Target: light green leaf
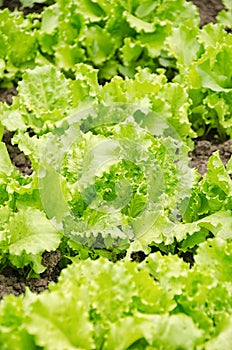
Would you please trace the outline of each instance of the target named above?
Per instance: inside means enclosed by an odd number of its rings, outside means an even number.
[[[142,30],[138,36],[138,40],[141,42],[141,46],[147,48],[149,56],[153,58],[158,57],[161,53],[165,46],[165,39],[166,39],[168,35],[170,30],[169,26],[161,24],[157,24],[152,32],[143,32]]]
[[[226,283],[227,281],[231,283],[232,263],[232,254],[231,256],[232,249],[231,236],[230,238],[230,242],[228,242],[223,239],[217,237],[213,239],[210,239],[206,242],[201,245],[198,250],[198,253],[195,258],[196,264],[202,268],[200,269],[208,271],[213,270],[214,278],[222,283]]]
[[[87,286],[80,287],[77,285],[70,290],[59,289],[60,290],[51,294],[45,293],[38,297],[30,306],[31,312],[26,321],[26,327],[30,333],[35,336],[37,345],[38,345],[45,349],[56,350],[62,350],[66,349],[75,350],[88,350],[93,349],[92,331],[93,327],[88,318],[89,305],[88,296],[88,290]],[[69,298],[65,297],[67,291],[70,296]]]
[[[27,126],[23,118],[26,113],[26,112],[22,105],[19,97],[17,96],[18,97],[14,97],[12,106],[8,106],[5,104],[0,104],[1,121],[5,128],[10,131],[17,131],[15,130],[21,131],[21,130],[25,131],[27,128]]]
[[[205,175],[205,180],[218,187],[228,196],[232,196],[232,181],[221,160],[220,157],[219,151],[217,151],[213,153],[213,155],[209,158],[208,165],[208,172],[206,176]]]
[[[41,211],[36,209],[29,208],[27,209],[21,210],[13,215],[10,219],[9,223],[6,228],[5,237],[9,251],[12,256],[17,256],[19,257],[24,254],[28,255],[32,254],[35,255],[40,254],[46,250],[48,251],[55,250],[58,246],[60,242],[61,236],[61,232],[59,232],[45,216]]]
[[[223,350],[229,347],[232,341],[232,325],[231,318],[230,318],[221,325],[221,330],[219,334],[215,337],[206,342],[205,346],[205,350]]]
[[[221,44],[226,41],[227,35],[224,29],[224,26],[220,24],[210,23],[209,23],[203,27],[199,32],[198,30],[198,41],[203,44],[205,49],[207,49],[209,47],[214,47],[216,42]]]
[[[129,38],[125,38],[123,47],[121,48],[123,64],[128,65],[137,60],[141,54],[143,50],[143,48],[139,42],[138,43],[134,42]]]
[[[144,338],[148,341],[148,343],[156,348],[166,348],[173,350],[180,348],[184,350],[194,350],[198,340],[201,338],[202,333],[188,316],[181,314],[169,316],[168,315],[142,316],[138,316],[131,318],[129,317],[123,320],[119,320],[116,324],[113,325],[106,343],[104,349],[109,349],[109,344],[116,349],[121,350],[129,348],[137,340]]]
[[[113,56],[114,54],[115,49],[113,39],[107,31],[99,26],[96,25],[91,27],[86,31],[85,36],[84,42],[86,46],[88,56],[95,65],[100,65]],[[104,38],[104,40],[101,39]]]
[[[199,60],[195,65],[196,67],[196,72],[199,76],[201,81],[201,86],[218,92],[227,92],[231,91],[232,87],[231,81],[232,73],[232,69],[228,62],[230,62],[232,58],[232,52],[231,45],[232,41],[229,36],[228,39],[224,44],[219,44],[215,47],[209,47],[203,56]]]
[[[176,225],[175,230],[176,234],[175,234],[177,241],[181,241],[186,239],[188,235],[191,236],[195,234],[195,233],[199,233],[199,235],[195,235],[192,242],[189,239],[183,242],[183,249],[187,249],[189,243],[191,242],[190,248],[199,243],[199,237],[201,237],[200,240],[205,240],[203,236],[207,236],[207,231],[202,237],[202,229],[206,229],[210,232],[217,236],[228,238],[232,237],[231,236],[232,218],[230,211],[218,211],[218,212],[191,223],[184,224],[180,223]]]
[[[67,111],[69,108],[69,100],[70,92],[68,86],[68,81],[61,72],[54,67],[50,66],[45,66],[41,67],[37,67],[33,70],[28,70],[23,76],[23,80],[19,84],[19,91],[20,97],[25,106],[32,115],[30,121],[33,127],[33,114],[36,119],[46,123],[48,121],[54,122],[61,119],[67,115]]]
[[[226,9],[219,12],[217,16],[217,22],[221,23],[224,27],[225,26],[229,28],[231,27],[232,19],[232,8],[231,1],[229,0],[222,0],[222,2],[224,5]]]
[[[77,42],[77,45],[76,43],[72,45],[64,43],[62,43],[57,46],[55,54],[55,61],[57,66],[62,69],[62,68],[66,70],[73,69],[73,68],[77,63],[85,61],[85,52],[80,46]]]
[[[26,331],[25,324],[24,301],[22,297],[17,297],[10,295],[4,298],[0,305],[0,343],[1,349],[14,350],[14,349],[23,350],[34,350],[36,346],[33,336]]]
[[[9,176],[12,174],[13,170],[14,169],[10,159],[9,155],[7,151],[6,145],[2,142],[0,142],[0,174],[3,174]]]
[[[172,34],[168,37],[167,42],[170,51],[176,58],[179,65],[180,66],[188,67],[193,61],[197,59],[197,55],[200,47],[200,45],[197,40],[198,29],[194,27],[190,27],[186,25],[182,25],[177,28],[172,28]]]
[[[130,25],[131,27],[135,29],[137,33],[143,32],[147,33],[151,33],[154,32],[155,26],[155,24],[153,23],[149,23],[138,18],[134,16],[133,15],[126,12],[124,12],[123,15],[124,17]]]

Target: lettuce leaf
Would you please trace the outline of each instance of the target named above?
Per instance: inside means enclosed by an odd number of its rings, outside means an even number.
[[[27,265],[32,263],[35,273],[42,273],[46,268],[41,264],[42,254],[45,250],[50,251],[55,250],[58,246],[60,244],[61,234],[45,216],[39,209],[28,208],[26,209],[22,209],[11,216],[9,222],[5,225],[4,234],[4,238],[5,254],[9,252],[9,259],[13,264],[19,268],[22,268]]]
[[[4,60],[5,64],[5,68],[0,77],[2,79],[14,79],[17,73],[30,67],[34,67],[37,50],[37,41],[33,30],[32,29],[33,25],[28,19],[24,19],[23,14],[17,11],[12,13],[7,9],[3,9],[5,10],[0,11],[0,35],[1,41],[0,58]]]

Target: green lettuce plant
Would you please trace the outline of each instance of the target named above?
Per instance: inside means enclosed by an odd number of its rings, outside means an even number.
[[[39,295],[35,295],[28,291],[24,298],[20,297],[6,296],[0,305],[0,343],[8,348],[17,343],[18,349],[38,349],[113,349],[155,349],[160,348],[181,349],[221,349],[230,344],[231,316],[232,309],[231,300],[231,242],[217,237],[201,244],[195,257],[195,266],[190,270],[188,264],[173,255],[163,256],[159,253],[150,254],[140,266],[136,262],[124,261],[113,263],[102,258],[97,260],[73,261],[72,265],[63,271],[58,283],[50,286],[50,290]]]

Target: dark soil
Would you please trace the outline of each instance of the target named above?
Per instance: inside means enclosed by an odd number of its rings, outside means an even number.
[[[61,254],[59,250],[53,252],[45,252],[43,255],[42,264],[47,267],[46,271],[40,275],[40,278],[35,278],[27,279],[25,276],[25,270],[21,271],[8,266],[4,269],[0,275],[0,300],[5,294],[10,294],[19,295],[25,292],[25,288],[29,287],[32,292],[39,293],[46,289],[51,281],[57,282],[59,276],[61,271],[59,265],[61,258]]]
[[[11,143],[11,139],[13,135],[13,133],[6,130],[5,129],[4,134],[2,141],[5,142],[6,146],[12,162],[15,167],[25,175],[31,175],[32,171],[33,171],[31,165],[30,159],[21,152],[17,145],[12,145]],[[11,106],[13,97],[17,95],[17,91],[16,88],[12,88],[8,89],[0,89],[0,102],[6,102],[9,106],[10,104]]]
[[[61,270],[61,254],[59,250],[49,253],[47,252],[44,253],[42,262],[48,269],[38,278],[27,279],[25,271],[18,270],[11,267],[7,267],[3,269],[0,275],[0,298],[7,294],[14,293],[12,294],[18,295],[25,292],[25,287],[27,286],[34,292],[39,293],[46,289],[50,281],[56,282]],[[221,158],[224,164],[226,164],[232,153],[232,141],[219,142],[213,138],[207,140],[199,139],[195,139],[195,147],[193,151],[190,155],[191,159],[190,166],[198,168],[200,174],[204,174],[207,170],[207,162],[209,157],[214,151],[219,150]],[[3,141],[5,142],[13,164],[25,175],[30,175],[32,171],[30,160],[19,150],[17,146],[11,144],[12,133],[5,130]],[[211,22],[215,22],[215,18],[217,14],[223,7],[221,0],[192,0],[200,9],[201,26]],[[10,89],[0,89],[0,101],[4,101],[8,104],[12,104],[12,97],[17,94],[15,87]],[[2,8],[8,7],[11,11],[16,8],[20,9],[21,5],[19,0],[5,0]],[[44,6],[41,4],[37,4],[31,9],[29,8],[23,9],[24,14],[31,12],[41,12]]]
[[[193,168],[197,168],[200,174],[202,175],[206,173],[207,171],[207,165],[208,159],[212,154],[214,152],[218,150],[220,151],[220,156],[222,161],[224,165],[226,165],[232,154],[232,140],[228,140],[224,142],[220,142],[217,140],[206,140],[196,139],[195,142],[195,146],[193,152],[190,153],[190,157],[193,159],[190,162],[190,166]]]
[[[0,102],[5,102],[9,105],[11,105],[13,101],[13,97],[17,95],[17,91],[15,87],[7,89],[1,88],[0,89]]]
[[[33,171],[30,160],[27,155],[26,157],[24,154],[18,147],[17,145],[12,145],[11,143],[11,139],[13,135],[13,133],[5,130],[4,133],[2,141],[5,142],[7,149],[11,159],[13,165],[24,175],[31,175]]]
[[[4,0],[3,3],[3,5],[0,9],[8,8],[10,11],[14,11],[15,9],[20,10],[26,15],[30,13],[36,12],[37,13],[41,13],[43,9],[44,5],[42,4],[35,4],[32,8],[28,8],[28,7],[22,9],[22,5],[20,1],[18,0]]]
[[[193,3],[198,7],[199,7],[200,13],[200,25],[201,27],[206,24],[211,22],[215,22],[216,21],[215,19],[219,11],[221,11],[224,7],[221,0],[192,0]]]

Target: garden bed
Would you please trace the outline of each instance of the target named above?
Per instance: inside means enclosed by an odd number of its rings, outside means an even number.
[[[8,27],[11,52],[0,59],[5,65],[0,93],[3,131],[0,162],[2,166],[0,187],[3,194],[0,204],[0,250],[1,254],[0,279],[0,327],[5,333],[0,336],[0,346],[14,334],[18,349],[65,349],[152,349],[221,350],[221,337],[230,343],[229,320],[232,306],[228,304],[230,299],[231,201],[232,152],[230,91],[231,85],[223,59],[231,58],[228,46],[231,31],[226,12],[220,17],[222,24],[214,27],[206,24],[216,22],[216,16],[224,7],[221,0],[192,1],[199,9],[200,16],[191,13],[191,5],[183,9],[183,19],[174,4],[166,11],[161,2],[158,7],[148,1],[129,12],[124,8],[122,25],[104,14],[112,9],[106,1],[104,10],[94,2],[71,4],[57,0],[49,9],[48,2],[22,8],[20,1],[4,1],[1,9],[17,10],[23,14],[12,30]],[[14,51],[14,29],[19,28],[19,36],[30,46],[26,53]],[[150,14],[157,10],[161,17],[150,23]],[[117,17],[125,3],[113,9]],[[74,327],[74,335],[68,333],[70,321]],[[77,11],[73,22],[69,16],[73,9]],[[221,40],[219,44],[213,47],[218,36]],[[174,10],[180,17],[180,22],[173,14]],[[102,41],[103,33],[109,43]],[[120,28],[122,36],[117,36]],[[80,35],[82,42],[76,41]]]
[[[0,276],[0,297],[2,297],[6,294],[12,293],[18,295],[25,292],[25,286],[29,286],[32,291],[38,293],[47,288],[49,282],[56,281],[62,268],[58,266],[61,258],[59,251],[48,253],[44,253],[43,263],[48,269],[38,278],[27,279],[25,276],[25,271],[20,271],[16,270],[12,267],[6,267]],[[205,174],[207,170],[207,165],[208,159],[214,151],[219,150],[223,163],[226,165],[232,154],[232,140],[221,141],[215,133],[212,133],[206,137],[194,139],[194,149],[190,155],[191,159],[190,166],[198,169],[200,174]],[[4,136],[3,141],[5,142],[13,164],[24,174],[30,175],[32,171],[29,158],[24,156],[17,146],[11,146],[11,139],[12,133],[6,132]],[[200,12],[201,24],[202,26],[210,22],[214,22],[217,14],[223,7],[223,6],[220,0],[202,1],[195,0],[194,3],[199,6]],[[9,104],[12,104],[12,97],[18,93],[14,87],[9,89],[0,89],[0,100]],[[19,1],[4,1],[4,6],[9,8],[11,11],[21,6]],[[24,9],[24,13],[26,14],[30,12],[41,12],[43,6],[39,4],[30,9],[28,8]]]

